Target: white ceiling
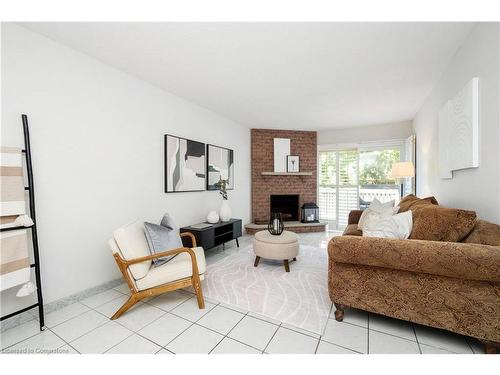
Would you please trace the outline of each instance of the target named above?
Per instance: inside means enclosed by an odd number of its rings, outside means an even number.
[[[22,23],[25,27],[87,54],[173,93],[243,124],[253,127],[319,130],[385,123],[412,119],[460,45],[474,25],[470,23]]]

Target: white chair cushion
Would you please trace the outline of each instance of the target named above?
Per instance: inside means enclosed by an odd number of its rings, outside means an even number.
[[[123,259],[123,256],[114,238],[112,238],[108,240],[108,244],[110,247],[114,255],[116,253],[122,257]],[[127,270],[129,271],[127,271],[131,279],[132,283],[136,286],[135,284],[135,280],[130,271],[130,269]]]
[[[130,260],[141,257],[151,255],[144,232],[144,223],[138,220],[114,231],[113,236],[120,250],[121,254],[125,260]],[[134,279],[138,280],[146,276],[151,267],[152,261],[146,261],[132,265],[129,268]]]
[[[192,267],[191,258],[189,254],[185,252],[179,254],[161,266],[151,268],[146,276],[136,281],[138,290],[143,290],[192,276]],[[202,247],[196,247],[192,249],[195,253],[199,272],[200,275],[205,273],[206,267],[204,251]]]
[[[117,253],[122,257],[123,257],[117,244],[114,238],[112,238],[108,240],[108,244],[110,248],[111,249],[113,254]]]

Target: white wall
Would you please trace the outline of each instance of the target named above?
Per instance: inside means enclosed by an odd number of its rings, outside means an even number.
[[[497,62],[500,66],[500,24],[498,27],[497,48]],[[500,72],[499,70],[498,77],[498,83],[499,91],[498,98],[499,122],[499,126],[500,128]],[[500,180],[500,152],[497,152],[498,158],[498,169],[497,174]],[[498,193],[497,193],[499,198],[498,205],[498,212],[500,212],[500,181],[499,179],[498,188]],[[498,134],[498,143],[500,146],[500,130],[499,128]]]
[[[107,240],[114,229],[137,218],[158,222],[164,212],[170,212],[180,226],[204,220],[209,210],[219,208],[221,199],[218,192],[164,193],[163,134],[168,133],[231,148],[235,150],[235,189],[229,193],[233,216],[241,218],[245,224],[250,218],[250,132],[247,128],[70,49],[14,24],[2,24],[2,145],[18,146],[23,145],[21,114],[27,113],[30,123],[36,192],[44,301],[50,302],[119,277],[118,271],[107,245]]]
[[[500,199],[499,160],[500,148],[499,89],[500,83],[499,36],[499,23],[480,23],[473,30],[459,49],[439,81],[415,117],[413,124],[417,141],[417,194],[423,196],[434,195],[442,205],[475,210],[481,218],[500,223]],[[452,97],[474,76],[479,76],[480,116],[480,168],[453,171],[453,180],[441,180],[438,175],[438,144],[437,135],[438,131],[437,118],[438,111],[446,101]]]
[[[318,145],[328,145],[350,143],[355,143],[373,141],[379,141],[395,139],[403,139],[409,137],[413,132],[411,120],[402,122],[367,126],[357,127],[341,129],[337,129],[318,131]]]

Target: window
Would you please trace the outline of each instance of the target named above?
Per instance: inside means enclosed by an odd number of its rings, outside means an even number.
[[[337,164],[337,153],[334,151],[325,151],[319,153],[319,197],[320,219],[327,221],[336,226],[337,213],[336,208]]]
[[[394,162],[401,161],[403,154],[403,141],[374,144],[365,144],[347,148],[333,147],[319,150],[319,195],[320,219],[329,223],[331,228],[343,229],[346,225],[350,210],[366,208],[375,197],[384,203],[393,199],[397,202],[400,196],[399,185],[396,181],[390,180],[387,176]]]
[[[359,178],[359,169],[358,150],[355,149],[351,150],[342,150],[338,151],[339,165],[338,201],[337,224],[338,228],[347,226],[347,219],[350,211],[353,210],[358,209],[358,202],[359,188],[358,184]]]
[[[381,185],[394,184],[394,180],[390,180],[387,176],[391,169],[393,163],[400,161],[400,149],[383,149],[385,150],[365,151],[360,152],[360,175],[359,173],[360,184],[365,186],[372,185]]]
[[[355,149],[349,149],[335,151],[331,150],[319,152],[319,197],[320,219],[329,222],[330,227],[347,226],[347,217],[350,211],[358,208],[358,151]]]
[[[382,202],[386,202],[392,200],[398,201],[400,196],[399,187],[395,180],[392,180],[387,177],[392,167],[392,164],[401,160],[401,148],[389,148],[367,151],[360,151],[359,156],[360,170],[359,179],[360,193],[359,191],[360,204],[360,208],[363,209],[367,207],[371,201],[375,198]]]

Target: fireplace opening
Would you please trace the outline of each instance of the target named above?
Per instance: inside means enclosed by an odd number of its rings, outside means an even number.
[[[299,221],[299,195],[270,195],[270,211],[271,215],[274,213],[281,213],[283,221]]]

